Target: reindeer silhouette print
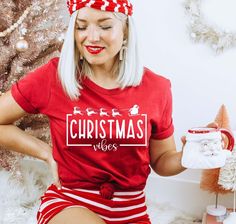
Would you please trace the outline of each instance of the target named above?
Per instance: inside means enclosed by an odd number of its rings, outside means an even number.
[[[122,116],[117,109],[112,109],[112,116],[114,117],[118,116]]]
[[[83,115],[83,114],[80,109],[79,107],[74,107],[73,113],[74,115],[78,114]]]
[[[104,111],[105,109],[104,108],[100,108],[100,116],[109,116],[108,113],[109,112]]]
[[[87,108],[86,111],[88,116],[90,116],[94,114],[97,114],[97,112],[96,112],[92,109],[91,108]]]

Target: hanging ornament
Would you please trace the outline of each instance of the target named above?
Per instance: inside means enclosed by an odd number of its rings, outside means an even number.
[[[24,51],[28,50],[29,46],[28,42],[23,38],[25,37],[20,37],[16,44],[16,50],[19,52],[26,52]]]
[[[16,47],[15,45],[17,51],[20,52],[24,52],[28,50],[29,46],[28,42],[24,39],[24,37],[26,34],[28,30],[27,31],[26,24],[22,24],[19,29],[20,36],[18,42],[17,40]]]
[[[57,38],[58,42],[63,43],[63,42],[65,38],[65,33],[61,33]]]
[[[23,74],[23,70],[24,72],[22,65],[17,65],[15,71],[17,74]]]
[[[59,52],[61,52],[62,47],[65,37],[65,33],[60,33],[58,37],[57,36],[57,41],[59,46],[59,50],[58,48]]]

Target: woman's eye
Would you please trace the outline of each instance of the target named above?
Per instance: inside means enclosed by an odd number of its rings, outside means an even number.
[[[101,27],[103,30],[107,30],[113,28],[110,26],[103,26]]]
[[[78,30],[85,30],[87,28],[85,27],[77,27]]]
[[[111,26],[102,26],[100,27],[104,30],[108,30],[112,28]],[[83,31],[84,29],[85,31],[87,27],[77,27],[77,29]]]

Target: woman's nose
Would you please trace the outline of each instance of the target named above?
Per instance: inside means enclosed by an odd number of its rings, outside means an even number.
[[[100,34],[99,30],[95,27],[91,27],[89,30],[88,35],[87,37],[90,42],[95,42],[100,40]]]

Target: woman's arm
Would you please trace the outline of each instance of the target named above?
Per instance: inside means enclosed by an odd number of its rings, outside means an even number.
[[[163,140],[160,140],[150,139],[150,154],[151,166],[154,171],[158,174],[162,176],[168,176],[175,175],[185,170],[185,169],[181,164],[182,152],[183,151],[179,152],[176,151],[176,147],[173,135]]]
[[[61,188],[61,185],[58,174],[58,169],[57,164],[53,158],[52,154],[52,150],[50,146],[46,143],[35,137],[29,134],[12,124],[15,121],[24,116],[27,113],[17,104],[12,96],[10,91],[9,91],[0,97],[0,145],[12,150],[18,152],[40,159],[46,162],[49,166],[51,170],[53,177],[54,184],[59,188]]]
[[[29,135],[24,131],[12,124],[15,121],[24,116],[27,113],[17,104],[12,96],[10,91],[9,91],[0,97],[0,145],[12,150],[18,152],[29,155],[48,162],[51,158],[51,148],[49,145],[33,136]]]

